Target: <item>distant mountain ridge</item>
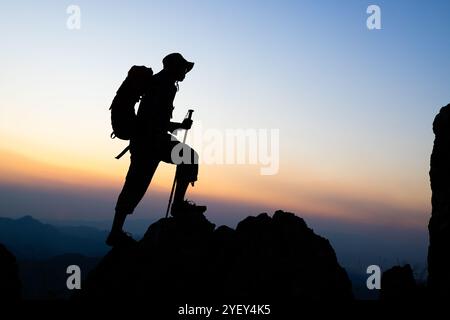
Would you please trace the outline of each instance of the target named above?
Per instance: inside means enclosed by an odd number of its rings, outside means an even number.
[[[104,242],[107,235],[107,231],[103,231],[90,227],[56,227],[52,225],[43,223],[30,216],[26,216],[16,219],[0,217],[0,241],[14,253],[18,260],[44,260],[56,256],[69,253],[75,253],[87,256],[97,257],[105,254],[109,250]]]

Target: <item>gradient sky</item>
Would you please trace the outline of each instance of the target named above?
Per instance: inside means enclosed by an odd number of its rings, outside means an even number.
[[[280,208],[298,213],[306,218],[374,226],[397,226],[405,230],[413,228],[425,231],[431,208],[428,172],[433,139],[432,122],[440,107],[449,103],[450,72],[450,2],[442,1],[228,1],[76,1],[2,2],[0,14],[0,182],[3,192],[0,215],[21,215],[29,212],[38,217],[71,219],[110,218],[128,165],[128,156],[118,161],[113,158],[127,143],[110,139],[109,104],[132,64],[151,66],[156,71],[160,70],[162,57],[171,52],[179,52],[196,63],[176,96],[174,118],[181,120],[188,108],[195,107],[194,119],[204,127],[222,130],[229,128],[280,129],[280,169],[277,175],[261,176],[257,165],[205,165],[201,167],[199,181],[188,196],[209,206],[209,215],[232,225],[251,211]],[[158,203],[163,209],[174,172],[173,166],[161,165],[145,201]],[[368,31],[366,7],[375,3],[381,7],[382,30]],[[71,3],[81,7],[81,30],[68,30],[66,9]],[[85,211],[65,204],[97,197],[107,199],[101,209]],[[59,205],[49,197],[31,196],[34,191],[65,195]],[[161,215],[161,210],[141,211],[141,218],[153,218]]]

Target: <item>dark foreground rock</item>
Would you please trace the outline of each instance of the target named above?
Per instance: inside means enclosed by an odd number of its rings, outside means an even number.
[[[18,268],[15,257],[12,253],[8,251],[6,247],[0,244],[0,301],[7,301],[16,300],[20,299],[21,293],[21,283],[19,277]]]
[[[403,266],[395,266],[385,271],[382,276],[381,281],[381,286],[380,299],[386,301],[408,301],[424,299],[425,297],[425,289],[417,284],[411,266],[407,264]]]
[[[450,297],[450,195],[450,104],[440,109],[439,113],[436,117],[433,124],[433,129],[435,136],[434,145],[431,157],[430,166],[430,178],[432,193],[432,213],[428,228],[430,242],[428,256],[428,271],[429,275],[428,282],[429,289],[432,295],[444,298]]]
[[[348,300],[352,298],[351,284],[345,270],[338,264],[335,253],[328,240],[317,235],[307,226],[304,220],[288,212],[278,211],[271,217],[264,213],[254,217],[248,217],[239,223],[236,230],[223,226],[217,228],[202,215],[185,218],[164,218],[151,225],[142,240],[134,246],[126,248],[113,248],[90,274],[77,298],[82,299],[166,299],[184,301],[188,299],[203,299],[215,301],[226,298],[254,298],[277,299],[283,298]]]

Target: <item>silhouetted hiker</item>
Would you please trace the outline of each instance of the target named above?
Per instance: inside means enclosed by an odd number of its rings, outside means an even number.
[[[135,208],[143,197],[161,160],[167,163],[174,163],[171,154],[174,147],[181,143],[168,133],[178,129],[190,129],[193,121],[187,118],[181,123],[171,122],[174,98],[178,89],[178,82],[184,80],[186,74],[193,68],[194,63],[186,61],[180,53],[173,53],[166,56],[163,60],[163,70],[151,77],[150,85],[143,95],[138,110],[134,129],[130,141],[131,161],[123,188],[117,201],[112,229],[106,241],[107,245],[114,246],[134,242],[133,238],[122,230],[127,215],[132,214]],[[189,152],[191,162],[177,164],[176,175],[177,182],[171,212],[173,217],[194,212],[202,212],[206,211],[206,206],[200,206],[184,199],[189,183],[193,184],[197,180],[198,168],[198,154],[187,145],[182,145],[182,152]]]

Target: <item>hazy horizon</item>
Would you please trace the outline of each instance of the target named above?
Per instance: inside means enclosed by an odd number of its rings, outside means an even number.
[[[307,212],[293,212],[298,216],[302,217],[310,228],[319,235],[329,239],[340,262],[348,271],[364,274],[367,266],[373,264],[386,268],[399,264],[410,263],[421,278],[426,267],[426,260],[428,241],[428,235],[426,225],[422,227],[418,226],[405,228],[404,226],[392,224],[374,224],[359,222],[343,221],[338,218],[326,218]],[[27,191],[23,188],[5,190],[0,184],[0,204],[5,204],[7,197],[11,202],[13,194],[20,194],[25,205],[13,207],[6,207],[0,206],[0,217],[6,217],[16,219],[28,215],[43,222],[58,226],[87,226],[94,227],[100,230],[109,230],[113,213],[113,203],[110,199],[114,193],[113,191],[100,197],[89,194],[73,196],[72,201],[57,204],[53,201],[54,210],[65,210],[64,214],[47,214],[42,209],[42,202],[58,200],[58,192],[52,191],[40,191],[38,195],[33,189]],[[133,215],[129,216],[124,228],[136,237],[142,237],[149,225],[164,216],[167,203],[167,193],[154,191],[149,193]],[[276,209],[284,209],[281,205],[277,208],[266,208],[230,202],[223,203],[217,201],[208,203],[211,207],[206,214],[207,218],[218,226],[225,225],[235,228],[238,222],[250,215],[256,215],[265,211],[271,216]],[[67,194],[62,198],[67,200]]]

